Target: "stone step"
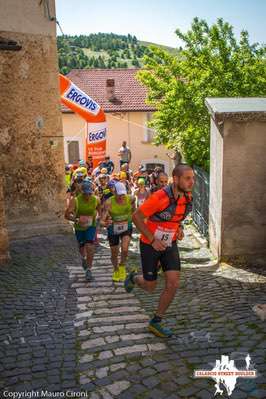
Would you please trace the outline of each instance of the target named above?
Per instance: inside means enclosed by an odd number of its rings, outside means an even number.
[[[132,353],[137,353],[142,352],[140,353],[146,352],[159,351],[167,349],[166,345],[163,343],[157,343],[155,344],[138,344],[136,345],[123,347],[114,349],[114,351],[115,355],[119,356],[122,355],[126,355]]]
[[[143,314],[132,314],[134,315],[129,314],[131,315],[119,316],[99,317],[94,317],[90,319],[89,318],[86,322],[91,325],[96,324],[96,325],[99,324],[103,323],[108,324],[106,323],[111,324],[114,322],[121,323],[130,321],[133,322],[142,320],[148,320],[149,318],[147,315]]]
[[[87,304],[87,307],[90,308],[113,308],[111,307],[118,305],[116,306],[122,305],[120,306],[126,305],[130,305],[141,306],[140,301],[136,299],[121,299],[119,300],[100,301],[93,301]]]
[[[103,288],[104,287],[98,288],[90,288],[89,286],[85,288],[77,288],[76,290],[78,295],[82,296],[83,295],[87,295],[104,294],[110,294],[110,292],[119,293],[125,293],[125,291],[123,287]]]
[[[82,342],[81,347],[82,350],[86,350],[89,349],[93,351],[98,351],[98,347],[104,348],[104,347],[109,345],[113,343],[116,343],[116,348],[120,348],[120,344],[124,344],[125,341],[129,341],[131,342],[140,340],[144,341],[148,340],[147,344],[154,336],[150,333],[141,333],[137,334],[131,333],[132,334],[118,335],[114,335],[96,338],[87,340]],[[130,344],[129,346],[126,347],[130,347]]]
[[[78,297],[77,299],[79,303],[84,303],[89,302],[91,303],[106,300],[113,299],[117,300],[122,299],[126,299],[135,298],[134,294],[132,293],[129,294],[124,291],[124,293],[115,294],[95,295],[92,296],[88,295],[88,292],[87,293],[87,295],[82,296],[84,295]]]
[[[112,314],[128,313],[137,312],[146,312],[139,306],[130,307],[121,307],[111,308],[113,307],[107,308],[99,308],[101,309],[94,308],[93,310],[93,314],[97,315]]]
[[[84,306],[84,303],[83,306],[78,306],[81,311],[78,315],[82,315],[82,313],[91,313],[90,317],[93,315],[106,315],[115,314],[132,313],[139,314],[140,312],[144,312],[144,308],[143,310],[140,306],[136,306],[128,307],[127,306],[121,307],[107,307],[97,308],[97,306],[92,306],[94,305],[88,306]],[[78,317],[81,318],[81,317],[82,316]]]
[[[147,322],[138,322],[134,323],[121,324],[109,325],[105,325],[93,327],[92,330],[95,333],[107,333],[125,330],[126,331],[127,330],[146,329],[147,327]]]
[[[108,287],[113,286],[113,283],[111,279],[108,281],[110,282],[106,281],[100,282],[102,281],[93,281],[89,283],[89,287],[88,286],[88,280],[87,282],[84,275],[84,282],[76,282],[71,284],[71,287],[74,288],[86,288],[104,287]]]
[[[104,280],[108,281],[112,281],[112,275],[113,271],[102,273],[95,272],[92,268],[92,272],[94,277],[96,281],[100,281]],[[76,274],[69,275],[71,281],[76,282],[83,282],[85,274],[84,271],[82,271]]]
[[[96,360],[102,360],[109,359],[110,363],[113,361],[115,364],[115,356],[127,355],[135,353],[139,353],[144,354],[148,352],[155,352],[160,351],[168,349],[167,348],[166,344],[162,343],[147,343],[137,344],[119,347],[115,347],[114,349],[96,351],[105,344],[104,341],[100,339],[90,341],[94,341],[95,352],[86,353],[80,357],[79,362],[80,364],[84,363],[88,363],[92,362]],[[83,350],[94,348],[92,347],[86,348],[84,344]],[[87,344],[89,345],[90,340]]]

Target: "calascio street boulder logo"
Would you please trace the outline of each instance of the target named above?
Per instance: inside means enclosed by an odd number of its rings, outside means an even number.
[[[214,396],[218,395],[222,395],[225,393],[230,397],[236,386],[237,380],[239,378],[252,378],[252,379],[257,377],[257,373],[255,369],[251,369],[251,359],[248,353],[245,359],[246,365],[246,369],[238,369],[235,365],[235,361],[229,359],[229,356],[222,355],[220,360],[216,360],[216,366],[211,370],[197,370],[193,373],[195,378],[212,378],[215,382],[215,386],[216,390]],[[224,389],[227,391],[225,392]]]

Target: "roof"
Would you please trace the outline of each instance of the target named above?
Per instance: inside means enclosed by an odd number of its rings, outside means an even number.
[[[135,68],[133,69],[74,69],[66,76],[83,91],[91,97],[101,106],[102,106],[105,112],[115,112],[142,111],[147,112],[156,110],[155,108],[148,105],[144,102],[147,96],[147,89],[137,81],[135,75],[140,70]],[[115,93],[116,101],[111,102],[107,99],[106,92],[106,83],[107,79],[114,79],[115,85]],[[73,112],[63,105],[62,110],[64,112]]]
[[[265,119],[266,115],[266,97],[247,97],[243,98],[239,97],[234,97],[232,98],[206,98],[205,103],[211,115],[216,119],[222,120],[223,119],[240,119],[244,120],[251,117],[257,119],[261,118]]]

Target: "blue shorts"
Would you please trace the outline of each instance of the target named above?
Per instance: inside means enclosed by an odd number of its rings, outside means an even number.
[[[91,226],[87,228],[89,229],[83,230],[75,230],[75,235],[80,247],[82,247],[87,243],[93,243],[95,239],[96,233],[96,227],[92,226]]]

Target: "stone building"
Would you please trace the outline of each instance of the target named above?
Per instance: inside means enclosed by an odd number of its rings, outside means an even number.
[[[266,244],[266,139],[266,98],[206,98],[206,104],[211,115],[210,180],[210,194],[209,227],[210,248],[219,260],[238,260],[256,264],[261,263],[265,266]]]
[[[1,29],[0,34],[0,83],[1,87],[0,102],[1,117],[0,132],[0,173],[2,177],[0,191],[0,259],[4,260],[7,256],[7,230],[10,239],[14,239],[54,231],[61,231],[67,227],[63,219],[64,197],[65,199],[63,142],[59,95],[57,51],[56,40],[55,1],[17,0],[0,0]]]

